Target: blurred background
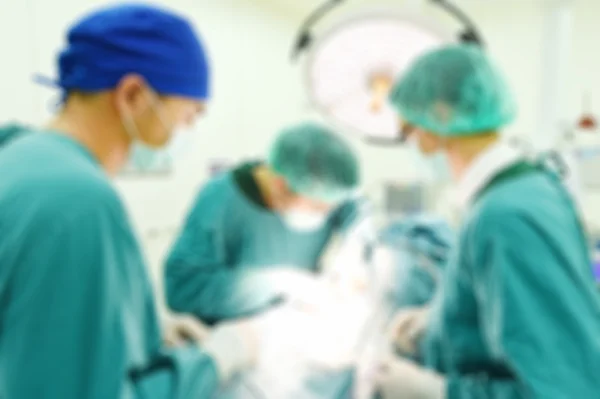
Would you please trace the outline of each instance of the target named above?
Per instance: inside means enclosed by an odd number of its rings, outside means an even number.
[[[302,21],[324,1],[318,0],[167,0],[154,2],[183,12],[194,21],[208,45],[214,67],[214,96],[206,116],[198,125],[198,135],[192,153],[165,173],[140,173],[121,176],[116,183],[128,205],[155,274],[196,192],[212,172],[244,159],[260,158],[280,128],[303,119],[324,119],[311,100],[312,82],[306,77],[312,53],[320,47],[313,43],[294,63],[289,58]],[[520,117],[505,133],[524,137],[542,147],[555,147],[566,132],[587,135],[582,148],[596,148],[594,112],[600,111],[600,54],[598,50],[600,2],[596,0],[454,0],[474,20],[485,39],[487,48],[502,67],[518,101]],[[0,122],[13,121],[41,125],[50,117],[58,101],[58,93],[33,82],[34,74],[55,77],[54,61],[69,23],[92,8],[111,3],[101,0],[0,0],[0,42],[3,52],[0,80]],[[406,200],[406,191],[392,189],[423,181],[422,172],[407,149],[398,146],[369,144],[361,136],[342,127],[340,132],[346,134],[361,156],[364,173],[364,188],[380,209],[393,208],[393,202]],[[426,0],[347,0],[314,26],[313,33],[316,39],[349,18],[376,12],[415,15],[425,22],[423,28],[455,35],[461,28],[457,21]],[[592,224],[600,224],[600,188],[592,180],[584,189],[582,199],[586,219]],[[424,206],[444,210],[444,201],[433,201],[431,195],[423,197]],[[348,63],[362,56],[348,50]],[[377,38],[373,37],[373,46],[377,46]],[[586,162],[596,161],[592,155]],[[445,198],[436,194],[433,199]]]

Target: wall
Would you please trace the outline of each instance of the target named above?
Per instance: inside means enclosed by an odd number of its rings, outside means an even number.
[[[600,2],[593,0],[576,1],[575,14],[575,26],[572,40],[573,44],[571,66],[568,81],[568,86],[565,107],[572,121],[576,120],[582,113],[583,96],[586,92],[592,94],[592,105],[590,110],[597,116],[597,121],[600,122],[600,54],[598,42],[600,35],[600,26],[598,22],[600,15]],[[584,215],[591,227],[596,232],[600,231],[600,191],[595,190],[587,192],[583,199]]]
[[[31,72],[35,60],[34,31],[31,27],[31,19],[28,15],[31,9],[31,5],[28,0],[21,2],[10,2],[6,0],[0,0],[0,48],[2,48],[2,73],[0,77],[0,92],[2,96],[0,103],[0,120],[31,120],[34,115],[34,108],[33,104],[34,98],[33,89],[31,83]]]
[[[575,3],[575,21],[572,42],[573,46],[571,68],[569,79],[568,99],[566,104],[569,114],[573,117],[577,117],[581,112],[583,93],[588,92],[592,93],[594,98],[593,109],[595,113],[600,114],[600,51],[597,51],[600,34],[600,26],[598,20],[600,16],[600,2],[593,0],[582,0]]]

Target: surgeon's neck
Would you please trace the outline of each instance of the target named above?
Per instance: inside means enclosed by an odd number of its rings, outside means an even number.
[[[274,209],[277,207],[276,194],[273,189],[275,179],[272,172],[270,170],[266,165],[260,165],[255,168],[253,172],[253,176],[258,186],[261,195],[266,204],[269,209]]]
[[[448,139],[446,145],[446,151],[453,175],[459,181],[476,159],[499,141],[500,137],[497,132],[487,132],[475,136],[455,138]]]
[[[61,134],[71,137],[82,145],[94,156],[105,171],[112,176],[116,175],[126,162],[131,142],[124,131],[120,120],[107,98],[108,94],[86,95],[75,95],[69,97],[59,115],[49,123],[48,128]]]

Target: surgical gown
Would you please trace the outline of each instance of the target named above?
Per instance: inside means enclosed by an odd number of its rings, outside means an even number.
[[[321,256],[334,234],[348,228],[360,217],[361,200],[347,202],[334,211],[326,224],[320,229],[310,232],[300,232],[290,229],[276,213],[268,209],[261,200],[258,188],[249,177],[251,169],[259,163],[249,163],[212,179],[199,193],[181,234],[167,260],[165,277],[167,301],[173,310],[194,314],[206,323],[212,324],[223,320],[248,316],[262,312],[279,301],[281,292],[276,284],[267,283],[269,271],[282,266],[289,266],[309,271],[316,271]],[[334,399],[346,397],[350,389],[352,371],[334,372],[314,371],[305,376],[297,376],[304,382],[305,394],[302,398],[323,398]],[[253,396],[244,383],[235,383],[226,387],[220,394],[219,398],[248,398]]]
[[[218,378],[213,361],[197,347],[185,347],[170,352],[161,347],[161,337],[150,283],[139,247],[120,199],[102,169],[87,150],[68,137],[52,133],[36,133],[18,140],[0,152],[0,314],[0,398],[38,399],[43,398],[78,399],[135,399],[209,398],[217,388]]]
[[[209,325],[224,320],[251,315],[264,310],[277,301],[281,293],[275,285],[267,283],[268,271],[283,266],[312,271],[317,271],[319,260],[332,236],[353,218],[354,203],[346,204],[337,210],[323,227],[311,232],[298,232],[288,227],[279,215],[254,201],[244,193],[233,172],[228,172],[213,179],[201,190],[187,219],[186,223],[167,260],[165,272],[167,302],[173,310],[193,314]]]
[[[0,148],[1,148],[12,142],[16,139],[26,135],[26,134],[32,132],[28,128],[22,125],[15,123],[10,125],[0,126]]]
[[[456,256],[448,265],[441,294],[435,297],[430,325],[423,347],[427,364],[448,377],[448,399],[499,399],[530,398],[541,399],[600,398],[600,299],[593,281],[586,239],[572,202],[557,178],[537,167],[522,163],[510,168],[496,177],[488,188],[482,191],[467,217],[459,239],[459,246]]]

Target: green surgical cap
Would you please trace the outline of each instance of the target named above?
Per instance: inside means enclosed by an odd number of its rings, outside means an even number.
[[[280,133],[272,146],[268,162],[271,168],[285,179],[291,190],[299,195],[325,202],[332,203],[340,202],[352,195],[359,184],[360,177],[358,159],[349,145],[340,137],[325,127],[312,123],[305,123],[284,130]]]
[[[449,137],[471,136],[499,129],[512,121],[516,115],[516,108],[506,83],[497,68],[479,46],[462,44],[446,46],[428,53],[417,59],[391,91],[390,101],[406,122],[437,135]]]

